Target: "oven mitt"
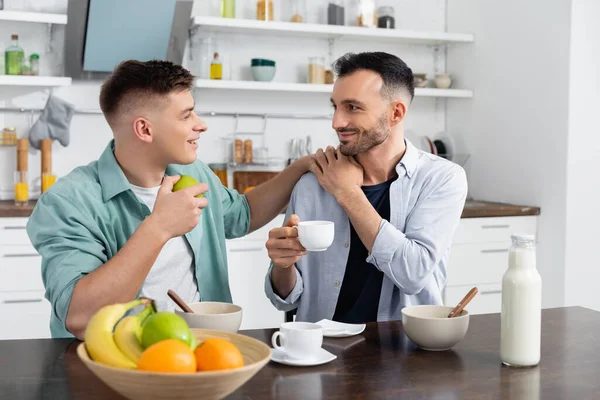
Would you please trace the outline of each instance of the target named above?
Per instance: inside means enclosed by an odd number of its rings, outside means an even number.
[[[69,145],[70,139],[69,127],[75,108],[69,103],[50,94],[45,107],[36,123],[32,127],[29,133],[29,141],[32,147],[39,150],[40,148],[40,141],[44,139],[49,139],[58,140],[64,148]]]

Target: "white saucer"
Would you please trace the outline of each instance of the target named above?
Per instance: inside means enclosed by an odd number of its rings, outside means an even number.
[[[308,359],[296,359],[288,357],[285,352],[278,349],[272,348],[271,351],[271,360],[283,364],[293,366],[314,366],[324,364],[334,360],[338,357],[333,354],[322,348],[320,349],[319,353],[316,357]]]
[[[327,319],[323,319],[315,324],[321,325],[323,328],[323,337],[348,337],[360,334],[365,330],[367,324],[351,324],[338,322]]]

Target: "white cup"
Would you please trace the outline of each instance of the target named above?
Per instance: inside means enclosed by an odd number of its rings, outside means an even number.
[[[334,237],[334,223],[330,221],[305,221],[300,223],[294,228],[297,228],[300,242],[307,251],[325,251],[333,243]]]
[[[284,352],[289,358],[302,359],[309,359],[318,356],[320,350],[323,342],[323,328],[319,325],[313,323],[303,322],[286,322],[281,325],[280,330],[274,333],[272,337],[272,343],[273,347]],[[277,344],[278,336],[282,345]]]

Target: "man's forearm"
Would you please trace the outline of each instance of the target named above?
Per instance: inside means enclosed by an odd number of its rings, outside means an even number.
[[[153,222],[152,217],[148,217],[140,226],[123,247],[116,255],[103,265],[79,280],[75,286],[68,311],[66,322],[67,329],[78,338],[82,340],[88,322],[96,311],[106,305],[131,301],[136,298],[151,268],[168,239]]]
[[[309,165],[310,157],[306,156],[296,161],[275,177],[257,187],[246,194],[246,198],[250,207],[251,215],[250,232],[260,228],[275,218],[284,208],[288,204],[290,196],[296,183],[309,169]]]
[[[362,190],[358,186],[350,191],[338,196],[337,200],[348,216],[356,232],[368,251],[371,252],[377,236],[382,219],[378,212],[374,209]]]
[[[287,298],[294,288],[296,284],[296,269],[294,265],[288,268],[282,268],[273,266],[271,274],[271,280],[274,291],[280,298],[285,299]]]

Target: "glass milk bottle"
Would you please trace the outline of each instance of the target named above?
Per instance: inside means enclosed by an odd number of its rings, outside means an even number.
[[[521,367],[537,365],[540,361],[541,341],[541,306],[542,286],[541,277],[536,268],[536,258],[535,237],[531,235],[511,235],[512,243],[509,255],[509,267],[503,277],[502,286],[501,341],[500,357],[503,363],[509,366]]]

